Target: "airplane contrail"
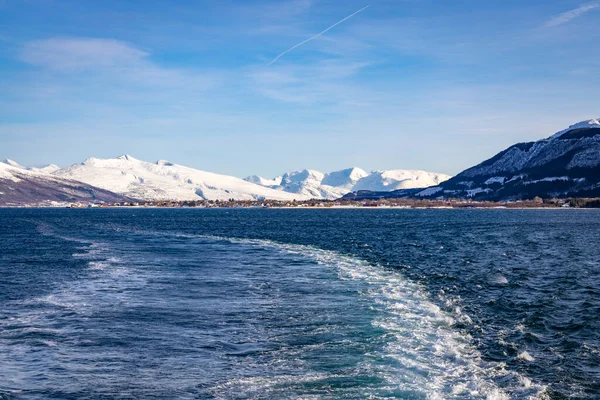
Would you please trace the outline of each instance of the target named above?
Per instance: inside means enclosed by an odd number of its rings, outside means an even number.
[[[283,56],[288,53],[308,42],[313,40],[321,36],[333,28],[349,19],[363,11],[371,5],[367,5],[367,6],[357,11],[337,22],[321,32],[295,45],[278,55],[266,65],[270,66]]]

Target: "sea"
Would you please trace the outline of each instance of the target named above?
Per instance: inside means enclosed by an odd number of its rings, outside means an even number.
[[[127,209],[0,209],[0,399],[600,399],[600,210],[238,209]]]

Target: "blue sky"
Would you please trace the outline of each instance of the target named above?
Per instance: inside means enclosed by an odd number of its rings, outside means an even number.
[[[54,163],[64,166],[92,157],[110,158],[126,153],[148,161],[163,159],[206,170],[240,176],[255,174],[273,176],[289,170],[309,168],[327,171],[353,166],[369,169],[418,169],[455,174],[514,143],[539,139],[580,120],[600,117],[600,1],[554,0],[537,1],[321,0],[250,0],[176,1],[0,0],[0,155],[30,165]],[[368,5],[366,9],[268,65],[275,57]]]

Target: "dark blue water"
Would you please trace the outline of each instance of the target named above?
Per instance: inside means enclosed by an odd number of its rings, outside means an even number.
[[[421,399],[600,398],[600,212],[584,210],[192,210],[5,210],[0,215],[0,399],[143,399],[148,398],[221,399],[335,399],[392,398]]]

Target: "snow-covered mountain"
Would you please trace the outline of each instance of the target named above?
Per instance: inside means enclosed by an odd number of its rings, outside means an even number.
[[[328,186],[339,188],[350,191],[360,180],[370,175],[361,168],[354,167],[338,171],[331,172],[325,175],[321,183]]]
[[[90,202],[116,202],[128,199],[109,191],[100,189],[81,182],[61,178],[50,174],[45,170],[52,170],[46,167],[39,169],[32,168],[28,169],[11,160],[0,162],[0,206],[12,206],[29,204],[48,205],[55,203]]]
[[[516,144],[474,167],[467,169],[448,181],[420,192],[417,196],[430,198],[443,197],[463,197],[479,199],[502,200],[528,199],[538,196],[543,198],[562,197],[600,197],[600,119],[593,119],[578,123],[547,138],[534,142]]]
[[[50,174],[60,169],[60,167],[54,164],[50,164],[46,166],[42,167],[26,167],[11,159],[5,159],[2,163],[12,167],[19,168],[19,169],[31,171],[43,173],[48,173]]]
[[[396,170],[367,172],[359,168],[351,168],[327,173],[311,170],[304,170],[286,173],[282,177],[271,180],[256,176],[245,178],[245,180],[285,192],[293,193],[306,198],[313,198],[334,199],[339,198],[350,192],[361,190],[380,191],[389,191],[401,189],[420,188],[436,185],[449,179],[448,175],[415,170]]]
[[[437,184],[449,178],[447,175],[416,171],[399,170],[366,172],[358,167],[327,173],[311,170],[304,170],[286,173],[279,177],[270,180],[255,175],[244,179],[202,171],[161,160],[155,163],[145,162],[127,155],[112,159],[90,158],[81,163],[63,169],[53,164],[40,168],[27,168],[10,159],[1,164],[0,177],[6,188],[6,182],[12,182],[13,189],[15,181],[32,191],[36,185],[45,187],[34,197],[36,202],[45,196],[53,200],[59,198],[69,202],[87,198],[85,193],[76,192],[75,188],[92,194],[87,197],[91,201],[118,201],[135,199],[144,201],[163,200],[226,200],[230,199],[243,200],[265,199],[280,200],[335,199],[355,190],[393,190],[401,188],[419,188]],[[26,201],[25,191],[13,196],[11,201]],[[0,203],[6,202],[8,198],[4,190],[0,190]],[[69,192],[71,197],[63,194]]]
[[[225,200],[233,198],[237,200],[269,199],[274,200],[286,200],[301,199],[295,195],[248,182],[235,177],[202,171],[168,162],[163,160],[153,163],[138,160],[128,155],[124,155],[114,159],[104,159],[90,158],[82,163],[53,172],[55,176],[76,180],[130,197],[142,200]]]
[[[44,167],[31,167],[27,168],[28,170],[38,172],[52,174],[57,171],[61,169],[60,167],[54,164],[51,164]]]
[[[416,170],[390,170],[386,171],[373,171],[370,175],[359,180],[353,188],[352,191],[362,190],[389,191],[404,189],[423,188],[439,184],[451,178],[451,176],[444,174],[428,172]]]
[[[310,170],[306,170],[285,173],[282,177],[281,183],[277,189],[290,193],[293,193],[305,198],[326,199],[332,199],[340,197],[340,193],[337,188],[321,184],[326,175],[318,171]]]

